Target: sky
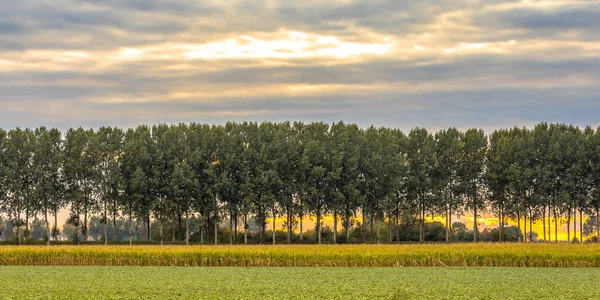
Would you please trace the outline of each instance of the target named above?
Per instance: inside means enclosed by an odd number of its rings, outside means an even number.
[[[142,124],[192,122],[205,123],[223,123],[227,121],[345,121],[359,124],[396,127],[407,130],[418,126],[435,130],[452,126],[461,129],[477,127],[490,131],[500,127],[531,126],[542,121],[598,126],[600,81],[600,1],[404,0],[304,0],[300,1],[266,0],[242,1],[118,0],[0,0],[0,128],[49,126],[61,128],[110,126],[131,127]]]

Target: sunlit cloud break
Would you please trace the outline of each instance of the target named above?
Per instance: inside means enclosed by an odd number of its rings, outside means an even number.
[[[386,0],[370,2],[352,0],[314,1],[229,1],[223,2],[166,0],[162,1],[26,1],[3,2],[0,18],[0,126],[7,128],[44,125],[57,127],[114,125],[127,127],[145,123],[194,121],[212,123],[247,120],[348,121],[362,125],[394,126],[404,129],[421,126],[434,130],[451,126],[462,128],[479,127],[489,130],[501,127],[528,126],[543,121],[598,125],[600,81],[600,1],[461,1],[425,2]]]

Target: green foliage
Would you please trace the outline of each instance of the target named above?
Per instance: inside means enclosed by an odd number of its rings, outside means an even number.
[[[515,236],[513,228],[505,228],[508,219],[519,221],[517,231],[527,231],[522,240],[535,240],[527,228],[532,221],[555,219],[586,231],[569,232],[569,239],[585,240],[600,231],[597,221],[572,225],[575,215],[594,216],[600,214],[600,132],[589,127],[583,130],[572,125],[539,123],[533,129],[521,128],[501,129],[487,135],[480,129],[459,130],[451,128],[433,133],[424,128],[414,128],[406,135],[398,129],[369,127],[363,128],[347,123],[229,122],[224,125],[188,124],[141,126],[125,130],[109,127],[94,129],[72,128],[64,133],[49,128],[0,130],[0,213],[10,220],[11,230],[5,237],[14,235],[18,244],[27,237],[57,240],[57,214],[63,209],[68,209],[75,239],[84,242],[91,239],[91,218],[113,222],[100,222],[103,241],[123,239],[116,230],[109,231],[123,217],[132,225],[136,219],[143,224],[121,229],[131,232],[130,239],[156,240],[198,238],[204,243],[214,242],[214,225],[218,223],[216,243],[280,242],[279,231],[286,230],[284,241],[340,243],[410,241],[469,240],[461,234],[471,233],[474,239],[493,240],[492,235],[509,239]],[[489,210],[501,219],[499,231],[473,229],[459,234],[450,229],[453,217],[473,213],[475,219]],[[294,234],[302,225],[299,221],[308,216],[317,216],[316,234]],[[332,228],[322,228],[323,216],[334,216]],[[431,216],[444,216],[447,224],[425,222]],[[285,220],[282,228],[274,228],[273,218]],[[373,222],[375,230],[363,230],[367,222]],[[544,231],[543,240],[551,240],[552,232]],[[175,234],[166,232],[173,229],[172,224],[179,224]],[[418,239],[414,238],[414,229],[418,227]],[[551,226],[543,221],[544,230]]]
[[[315,268],[240,268],[217,267],[209,268],[149,267],[5,267],[0,269],[0,276],[4,279],[0,283],[0,299],[30,299],[61,298],[78,299],[87,298],[130,299],[149,298],[172,299],[273,299],[368,299],[480,299],[585,299],[594,298],[596,294],[592,288],[600,279],[600,271],[596,269],[535,269],[513,268]],[[30,282],[36,282],[38,288],[31,288]],[[326,278],[327,284],[322,283]]]

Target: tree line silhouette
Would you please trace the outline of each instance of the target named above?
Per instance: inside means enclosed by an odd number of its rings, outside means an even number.
[[[307,215],[316,217],[315,242],[321,243],[324,215],[333,216],[333,243],[342,234],[348,239],[351,229],[375,222],[379,241],[379,223],[388,223],[391,242],[393,225],[399,238],[399,222],[406,217],[419,225],[419,241],[425,241],[424,228],[428,217],[440,216],[445,218],[446,241],[451,241],[452,216],[470,214],[476,220],[484,213],[494,213],[499,219],[500,242],[508,220],[515,220],[532,241],[532,222],[543,221],[543,240],[558,240],[558,225],[566,221],[569,240],[576,236],[579,219],[579,240],[583,240],[583,215],[595,220],[595,229],[598,236],[600,211],[600,131],[589,127],[582,129],[573,125],[540,123],[531,129],[523,128],[499,129],[488,135],[482,130],[474,128],[463,131],[451,128],[432,133],[423,128],[414,128],[406,134],[399,129],[380,127],[361,128],[355,124],[338,123],[264,122],[229,123],[224,125],[190,124],[142,126],[125,130],[112,127],[93,129],[73,128],[63,132],[54,128],[0,130],[0,214],[6,215],[15,229],[16,242],[20,243],[28,236],[32,218],[43,216],[47,244],[58,238],[58,211],[67,208],[71,214],[66,222],[76,228],[78,240],[87,240],[89,221],[92,216],[99,216],[104,228],[104,242],[108,243],[107,226],[110,221],[115,229],[117,219],[123,217],[129,220],[129,243],[133,240],[133,223],[143,223],[143,239],[150,240],[151,221],[158,222],[158,236],[162,244],[164,222],[185,222],[184,240],[189,244],[190,218],[200,226],[193,226],[203,241],[213,238],[216,244],[219,224],[229,221],[230,243],[239,242],[242,232],[246,243],[250,218],[258,225],[259,241],[264,241],[270,223],[275,244],[275,218],[282,218],[288,242],[295,229],[303,240],[303,220]],[[480,232],[477,220],[473,228],[473,240],[477,242]]]

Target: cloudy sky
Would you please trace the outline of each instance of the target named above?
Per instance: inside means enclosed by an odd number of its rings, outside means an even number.
[[[59,127],[112,125],[127,127],[141,124],[189,122],[222,123],[228,120],[261,120],[343,121],[405,128],[424,126],[433,130],[447,126],[494,128],[518,125],[528,126],[543,121],[600,125],[600,1],[402,0],[302,0],[204,1],[156,0],[0,0],[0,128],[31,127],[42,125]]]

